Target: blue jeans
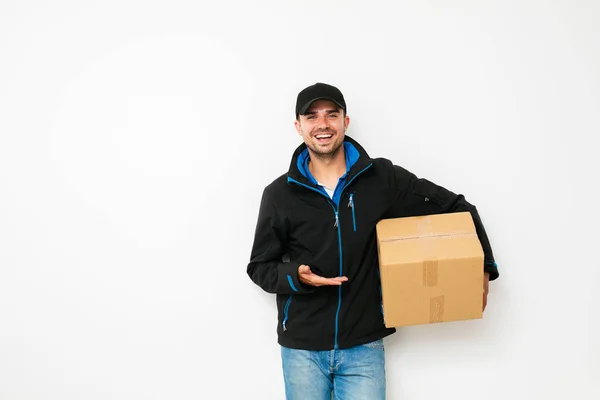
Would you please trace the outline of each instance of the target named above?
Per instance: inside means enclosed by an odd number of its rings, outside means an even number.
[[[385,400],[386,385],[385,380],[385,358],[383,340],[380,340],[351,348],[320,351],[297,350],[284,347],[281,348],[286,397],[287,400],[347,400]]]

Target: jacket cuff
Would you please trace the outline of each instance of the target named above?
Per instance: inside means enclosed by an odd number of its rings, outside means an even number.
[[[284,289],[283,290],[287,294],[302,294],[314,292],[315,288],[311,286],[302,284],[298,277],[298,267],[303,264],[291,261],[289,262],[279,264],[279,287]]]
[[[492,281],[498,278],[499,274],[496,262],[494,261],[485,261],[484,264],[484,272],[489,273],[490,275],[489,280]]]

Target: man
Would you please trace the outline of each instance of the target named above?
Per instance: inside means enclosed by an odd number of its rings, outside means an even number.
[[[491,247],[476,208],[464,198],[415,175],[383,158],[372,159],[357,142],[344,134],[350,121],[343,95],[337,88],[327,84],[318,83],[303,90],[297,95],[295,128],[304,141],[294,152],[288,172],[269,184],[263,192],[253,246],[247,272],[251,279],[265,291],[276,294],[278,313],[278,340],[281,350],[286,395],[288,399],[330,400],[332,392],[335,399],[385,399],[385,359],[382,339],[396,331],[392,328],[386,328],[383,322],[375,227],[380,219],[465,211],[471,211],[485,255],[484,308],[487,300],[487,281],[497,279],[498,273]]]

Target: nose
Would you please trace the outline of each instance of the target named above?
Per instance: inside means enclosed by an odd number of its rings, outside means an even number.
[[[318,117],[317,121],[317,125],[319,129],[324,129],[329,127],[328,121],[326,115],[322,115]]]

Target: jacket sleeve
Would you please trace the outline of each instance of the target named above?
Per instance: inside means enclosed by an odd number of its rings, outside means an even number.
[[[293,261],[283,262],[288,238],[285,224],[278,214],[274,205],[271,200],[267,189],[265,189],[261,200],[250,261],[247,267],[247,273],[253,282],[267,292],[281,294],[301,294],[313,292],[314,288],[300,282],[298,276],[298,268],[302,263]]]
[[[456,194],[447,189],[425,179],[418,177],[399,166],[394,166],[393,183],[393,192],[395,197],[393,202],[392,213],[394,217],[416,216],[467,211],[471,213],[484,254],[484,271],[490,273],[490,280],[494,280],[500,277],[490,242],[476,207],[468,202],[462,194]]]

